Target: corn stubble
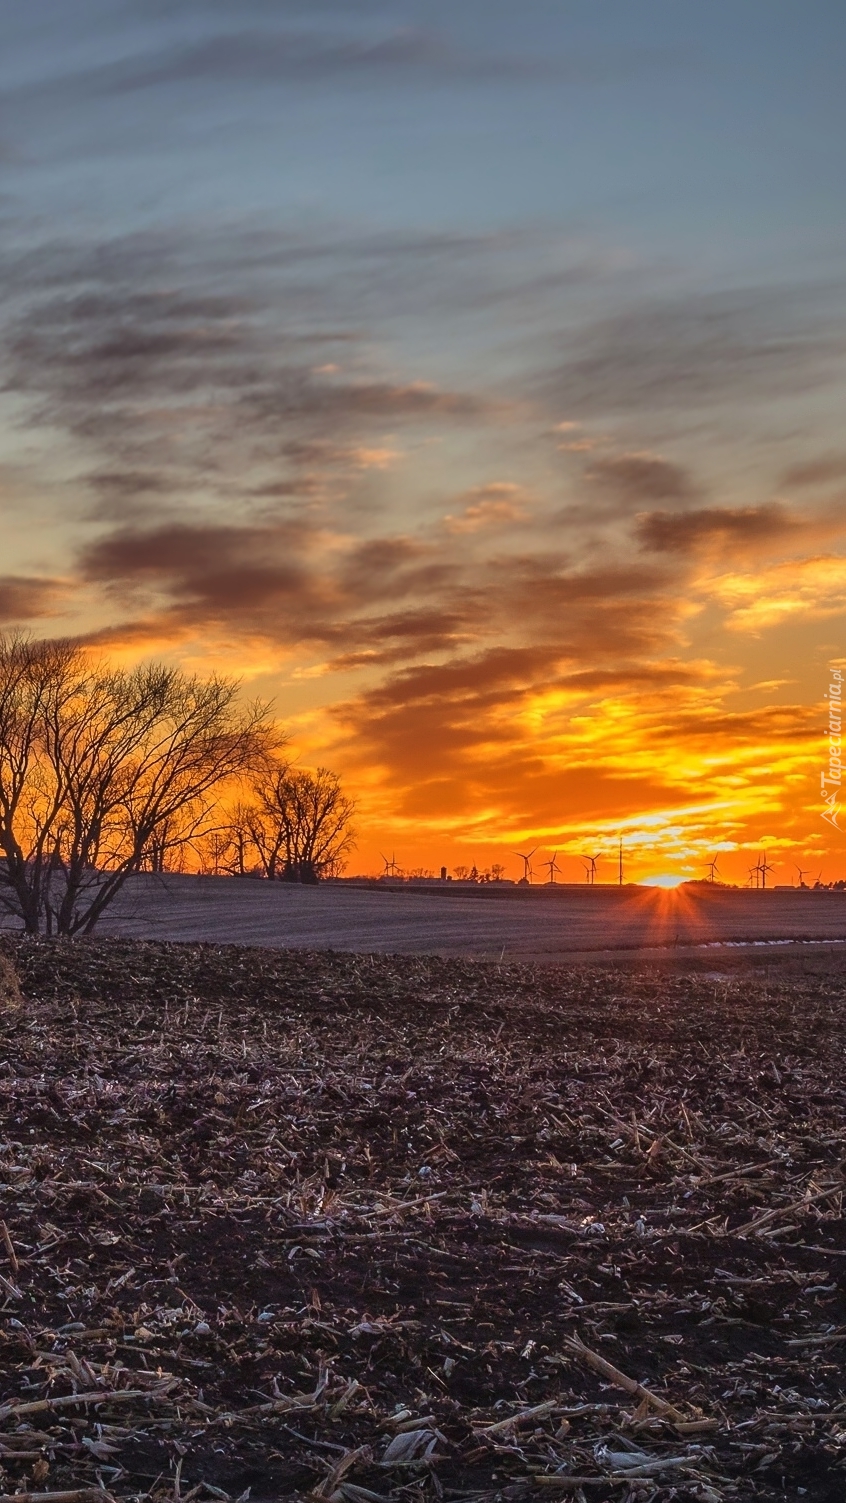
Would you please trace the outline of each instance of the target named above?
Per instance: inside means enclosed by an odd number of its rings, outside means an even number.
[[[846,1440],[846,1237],[841,1216],[846,1150],[843,987],[836,977],[767,978],[505,967],[454,961],[110,942],[5,944],[0,1079],[0,1497],[76,1503],[106,1496],[150,1500],[306,1498],[315,1503],[556,1498],[704,1500],[842,1497]]]

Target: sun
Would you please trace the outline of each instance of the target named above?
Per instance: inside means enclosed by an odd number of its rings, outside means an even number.
[[[666,888],[676,888],[687,879],[683,876],[675,874],[659,874],[646,877],[640,880],[640,885],[646,886]]]

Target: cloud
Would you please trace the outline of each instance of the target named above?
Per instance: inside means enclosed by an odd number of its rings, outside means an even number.
[[[816,486],[846,479],[846,455],[831,454],[809,461],[793,465],[784,471],[781,480],[782,486],[799,488]]]
[[[727,610],[727,625],[732,629],[755,633],[792,621],[821,619],[846,614],[846,557],[828,554],[796,559],[748,572],[733,571],[702,582],[702,590]]]
[[[0,621],[8,623],[23,623],[48,616],[55,611],[66,589],[65,582],[50,578],[0,575]]]
[[[357,765],[381,768],[390,786],[405,790],[401,813],[443,818],[451,808],[467,828],[487,827],[487,836],[502,839],[504,823],[519,820],[527,828],[540,818],[559,828],[564,820],[611,812],[626,796],[641,809],[666,800],[668,788],[659,771],[665,756],[655,756],[655,774],[631,761],[631,745],[652,715],[657,729],[672,703],[702,694],[715,677],[709,665],[671,661],[644,663],[623,656],[621,643],[614,662],[614,631],[594,638],[593,656],[604,661],[588,668],[556,642],[539,642],[521,647],[502,644],[445,664],[425,664],[390,675],[356,699],[335,707],[334,714],[345,730],[347,753]],[[617,770],[607,765],[617,753]],[[588,709],[599,701],[607,710]]]
[[[611,683],[678,680],[693,670],[644,660],[643,655],[659,653],[671,644],[684,608],[665,599],[657,574],[639,567],[570,572],[555,559],[540,555],[516,561],[512,569],[495,564],[455,578],[448,598],[456,604],[450,625],[471,635],[468,641],[456,643],[447,659],[406,666],[367,690],[359,703],[362,734],[369,743],[381,716],[427,706],[434,721],[439,715],[445,723],[456,715],[469,726],[476,722],[477,739],[484,739],[483,723],[486,714],[505,712],[510,701],[568,686],[577,695],[597,692]]]
[[[358,469],[366,469],[385,470],[391,468],[401,457],[401,451],[388,447],[359,447],[348,450],[348,462]]]
[[[526,494],[524,487],[511,482],[493,482],[471,489],[458,499],[466,502],[463,511],[457,515],[447,514],[444,519],[446,530],[454,534],[473,533],[492,527],[503,526],[523,520],[527,515]]]
[[[422,540],[399,536],[340,541],[302,517],[280,522],[235,526],[180,522],[142,528],[119,527],[81,551],[77,566],[83,582],[103,587],[116,601],[143,603],[149,636],[157,638],[169,629],[180,635],[223,625],[236,634],[262,633],[268,641],[284,645],[320,644],[343,648],[341,668],[374,660],[390,660],[452,645],[458,632],[467,630],[471,595],[462,607],[450,603],[451,590],[459,594],[457,566]],[[397,602],[416,602],[397,610]],[[137,634],[137,622],[128,628]]]
[[[315,478],[304,474],[296,478],[284,480],[270,481],[253,487],[245,494],[257,500],[264,500],[272,502],[290,498],[315,498],[321,494],[320,482]]]
[[[597,47],[560,50],[491,52],[483,46],[470,49],[446,29],[411,24],[398,26],[383,5],[355,3],[255,3],[154,7],[158,47],[138,46],[138,30],[119,30],[109,38],[118,55],[94,66],[69,69],[27,82],[27,97],[70,94],[115,96],[173,85],[275,87],[356,81],[435,85],[445,83],[564,83],[574,86],[595,86],[676,72],[690,61],[667,47]],[[189,28],[183,23],[194,9],[194,19]]]
[[[488,422],[503,406],[478,393],[451,390],[420,379],[383,374],[366,358],[366,333],[325,318],[317,287],[290,286],[284,246],[273,269],[251,267],[239,240],[204,247],[194,241],[180,248],[166,238],[142,236],[102,247],[31,256],[26,263],[7,261],[4,387],[25,399],[30,422],[72,435],[92,457],[91,482],[103,517],[143,503],[152,513],[161,497],[258,495],[314,496],[321,474],[337,488],[347,477],[388,468],[401,454],[396,431],[407,424],[429,429]],[[335,278],[331,260],[325,270],[330,286]],[[299,244],[293,262],[301,267]]]
[[[631,453],[594,461],[585,471],[585,480],[614,495],[626,506],[665,501],[686,502],[698,495],[698,488],[685,468],[648,453]]]
[[[87,547],[80,556],[79,568],[82,579],[115,588],[143,586],[170,597],[182,609],[186,619],[219,620],[241,616],[245,621],[258,619],[267,609],[285,607],[296,613],[314,602],[315,581],[308,572],[306,558],[311,539],[305,526],[294,524],[260,527],[216,526],[209,524],[169,523],[148,529],[121,528]]]
[[[522,648],[500,644],[446,664],[427,663],[385,676],[378,685],[333,710],[344,736],[338,745],[353,773],[390,791],[390,816],[397,838],[414,845],[426,831],[469,849],[509,846],[518,838],[572,851],[588,832],[596,849],[630,823],[634,840],[683,847],[730,830],[741,839],[759,810],[778,811],[781,780],[805,773],[817,732],[813,708],[786,704],[728,711],[725,700],[736,688],[731,675],[708,661],[686,660],[661,652],[650,660],[629,657],[611,619],[607,636],[597,631],[578,657],[562,651],[561,642],[535,642]]]
[[[449,603],[445,600],[411,609],[396,611],[382,611],[379,615],[358,616],[351,631],[340,635],[342,641],[345,635],[359,645],[355,650],[342,652],[320,666],[323,673],[346,673],[361,669],[369,669],[408,664],[409,660],[421,655],[453,654],[477,636],[478,630],[473,602],[462,605],[461,601],[453,599]]]
[[[88,483],[109,498],[135,499],[148,494],[160,494],[168,489],[161,474],[139,471],[103,471],[88,476]]]
[[[479,645],[519,638],[522,651],[580,660],[583,671],[607,652],[630,655],[659,651],[671,641],[683,607],[666,608],[668,582],[661,570],[645,564],[584,569],[551,551],[458,553],[437,529],[359,537],[334,533],[306,512],[282,518],[258,518],[236,525],[201,520],[160,521],[142,526],[117,525],[79,551],[77,568],[82,587],[94,587],[122,607],[134,641],[143,621],[152,640],[225,629],[234,637],[259,635],[282,647],[328,648],[325,672],[412,663],[429,653],[447,655],[431,666],[440,694],[465,673],[477,681]]]
[[[842,324],[832,318],[832,292],[794,286],[777,291],[757,290],[679,296],[663,300],[646,298],[633,308],[593,322],[566,337],[566,353],[540,384],[540,389],[557,409],[584,416],[702,411],[732,404],[742,397],[745,406],[829,381],[843,365],[846,346]]]
[[[141,512],[147,517],[172,505],[178,485],[162,470],[131,468],[125,469],[113,468],[96,471],[87,476],[87,485],[96,497],[89,512],[90,519],[107,521],[120,520],[129,515],[137,516]]]
[[[659,553],[689,553],[714,543],[734,548],[763,545],[811,533],[808,520],[792,516],[782,504],[774,502],[745,508],[704,508],[678,513],[662,510],[641,514],[637,520],[637,536],[642,548]]]
[[[478,399],[440,390],[431,383],[416,381],[404,383],[319,375],[302,356],[302,339],[295,341],[261,327],[259,306],[246,307],[242,298],[199,298],[182,292],[109,289],[94,295],[62,296],[40,303],[13,328],[10,344],[10,386],[21,391],[43,391],[73,417],[102,404],[108,416],[119,403],[207,397],[209,402],[237,401],[241,418],[388,416],[444,414],[467,417],[481,410]]]
[[[328,31],[309,28],[312,17],[305,14],[301,29],[231,27],[187,43],[183,40],[41,81],[41,91],[120,95],[170,85],[186,86],[194,82],[221,85],[246,84],[250,86],[305,85],[316,81],[367,80],[491,82],[534,80],[561,72],[549,59],[467,52],[439,32],[415,27],[392,28],[362,36],[361,30]],[[590,66],[566,71],[587,81],[591,73]]]
[[[380,14],[384,9],[384,0],[144,0],[144,12],[162,20],[171,19],[184,20],[188,15],[206,19],[210,14],[219,15],[241,23],[246,15],[255,16],[256,20],[276,19],[281,15],[313,15],[317,13],[360,15]]]

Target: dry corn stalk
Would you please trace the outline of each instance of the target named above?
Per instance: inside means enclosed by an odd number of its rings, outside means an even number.
[[[22,997],[17,972],[10,959],[0,952],[0,1010],[10,1010],[18,1008],[22,1002]]]
[[[586,1346],[579,1337],[565,1337],[563,1343],[566,1349],[611,1383],[629,1393],[653,1409],[659,1414],[673,1421],[684,1422],[684,1417],[676,1408],[647,1389],[637,1381],[624,1373],[600,1355]]]

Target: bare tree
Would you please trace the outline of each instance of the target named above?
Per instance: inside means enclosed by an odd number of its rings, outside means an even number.
[[[2,854],[0,898],[7,909],[20,915],[27,933],[38,934],[42,909],[42,896],[52,857],[50,833],[61,809],[62,789],[50,789],[39,762],[43,750],[45,725],[51,702],[56,702],[58,684],[74,662],[70,651],[49,643],[36,649],[17,635],[3,640],[0,652],[0,847]]]
[[[263,774],[253,782],[255,802],[239,811],[238,824],[241,834],[249,840],[257,854],[264,875],[269,879],[311,884],[341,873],[347,855],[356,841],[352,825],[355,804],[343,793],[338,775],[322,767],[313,772],[269,761]]]
[[[237,871],[237,854],[231,826],[228,822],[203,832],[192,845],[197,861],[200,874],[210,876],[227,876],[245,873]]]
[[[253,804],[240,800],[222,812],[222,822],[203,830],[192,844],[201,872],[206,875],[249,877],[262,877],[266,875],[259,857],[251,831],[257,818],[257,812]],[[251,772],[254,779],[259,775],[255,767]],[[261,761],[266,772],[266,758]]]
[[[148,865],[161,870],[168,855],[194,839],[210,817],[217,790],[229,780],[253,770],[266,755],[273,739],[265,706],[240,707],[236,682],[217,677],[204,680],[158,664],[127,671],[92,662],[73,642],[34,642],[22,636],[0,638],[0,904],[22,921],[27,934],[89,934],[130,873]]]

